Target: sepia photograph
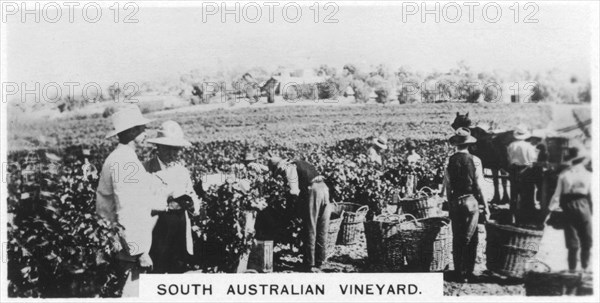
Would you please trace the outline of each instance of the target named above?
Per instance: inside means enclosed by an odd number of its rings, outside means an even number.
[[[295,1],[0,1],[1,131],[1,301],[60,299],[175,302],[301,301],[306,302],[531,301],[594,302],[599,300],[598,223],[598,160],[599,3],[594,1]]]

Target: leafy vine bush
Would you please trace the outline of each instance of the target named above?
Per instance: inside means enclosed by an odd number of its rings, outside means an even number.
[[[8,265],[9,295],[13,297],[85,297],[96,296],[109,297],[118,296],[120,280],[109,256],[119,248],[114,236],[120,231],[95,215],[95,193],[97,178],[82,177],[83,149],[91,149],[86,158],[98,168],[114,147],[107,143],[90,146],[71,146],[61,149],[33,152],[20,151],[10,153],[8,159],[13,165],[9,166],[8,199],[9,220],[8,231]],[[304,159],[314,164],[323,175],[330,189],[332,201],[361,203],[369,206],[374,216],[405,183],[404,178],[409,174],[416,175],[418,186],[437,187],[441,181],[441,173],[448,148],[443,140],[419,141],[417,150],[424,160],[415,167],[404,164],[404,140],[389,140],[390,150],[384,157],[386,165],[382,167],[368,162],[365,155],[368,141],[361,139],[339,140],[328,145],[299,144],[291,148],[271,141],[257,146],[240,141],[225,141],[195,144],[183,152],[183,159],[196,182],[202,181],[205,175],[217,173],[230,174],[247,148],[252,148],[260,155],[270,150],[284,157]],[[279,219],[276,240],[298,250],[302,245],[300,237],[301,221],[296,218],[294,205],[288,205],[283,180],[266,175],[255,174],[227,182],[219,187],[213,186],[201,195],[206,199],[206,217],[192,217],[193,228],[196,232],[195,242],[199,257],[188,268],[210,272],[233,272],[241,257],[249,251],[255,240],[255,231],[251,228],[258,202],[263,201],[269,206],[264,211]],[[140,159],[149,159],[153,150],[147,148],[140,153]],[[59,156],[47,156],[51,152]]]
[[[21,183],[10,188],[8,201],[10,212],[14,215],[8,225],[8,262],[9,297],[56,297],[67,296],[88,297],[99,296],[110,297],[119,296],[119,279],[114,263],[109,262],[111,254],[116,251],[119,246],[114,237],[119,231],[117,227],[102,220],[95,214],[95,190],[97,179],[84,179],[81,172],[81,163],[76,162],[61,166],[61,175],[52,169],[48,159],[43,159],[39,162],[20,162],[22,170],[11,171],[12,179],[20,177]]]

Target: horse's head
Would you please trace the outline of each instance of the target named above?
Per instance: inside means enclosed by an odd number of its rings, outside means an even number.
[[[466,114],[462,115],[458,112],[457,111],[456,116],[451,126],[455,130],[461,127],[471,128],[470,127],[472,122],[469,117],[469,113],[467,112]]]

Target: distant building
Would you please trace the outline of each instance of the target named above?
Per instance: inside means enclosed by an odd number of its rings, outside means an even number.
[[[307,85],[311,86],[315,95],[313,96],[316,100],[318,96],[318,90],[316,86],[319,83],[326,82],[327,78],[326,76],[318,76],[312,69],[282,69],[275,72],[272,77],[276,82],[274,89],[276,94],[285,94],[294,91],[297,93],[297,87],[301,85]],[[264,86],[269,80],[260,83],[260,86]]]

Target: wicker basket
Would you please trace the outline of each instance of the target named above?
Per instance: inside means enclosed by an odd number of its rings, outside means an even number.
[[[422,268],[426,271],[433,272],[446,270],[452,262],[452,252],[453,236],[449,218],[430,218],[422,220],[428,227],[429,231],[423,242],[422,253]]]
[[[368,210],[368,206],[363,206],[359,204],[355,203],[345,202],[340,203],[335,203],[335,211],[339,213],[339,212],[343,211],[344,213],[343,219],[339,235],[337,241],[337,245],[348,245],[355,244],[358,239],[358,235],[359,231],[363,228],[363,224]]]
[[[503,225],[492,222],[486,223],[486,239],[487,243],[486,252],[486,257],[487,269],[502,275],[515,278],[522,278],[525,271],[525,265],[532,260],[538,251],[540,242],[543,235],[543,231],[526,229],[517,227],[510,225]]]
[[[593,283],[593,275],[590,273],[583,273],[581,282],[577,288],[576,293],[577,296],[589,296],[593,295],[594,286]]]
[[[564,228],[565,222],[564,213],[561,211],[551,211],[548,219],[546,223],[547,225],[559,230]]]
[[[379,264],[383,263],[383,244],[385,240],[397,233],[400,229],[409,225],[413,225],[416,220],[413,215],[400,215],[394,214],[392,215],[380,215],[369,221],[364,222],[365,235],[367,247],[368,261],[372,264]],[[407,222],[408,217],[412,218],[412,220]]]
[[[582,283],[582,275],[579,273],[570,273],[565,271],[559,272],[551,272],[551,268],[543,262],[538,261],[544,268],[544,272],[528,271],[524,276],[524,284],[527,296],[560,296],[568,294],[573,294]]]
[[[332,211],[330,219],[326,245],[326,250],[327,248],[326,254],[327,258],[331,257],[335,251],[335,247],[340,229],[341,224],[343,220],[344,211],[343,210],[340,212]]]
[[[399,207],[403,213],[410,214],[419,219],[434,217],[438,215],[438,202],[434,199],[432,199],[433,191],[427,187],[425,187],[418,191],[416,196],[408,198],[404,198],[400,199],[399,203]]]
[[[386,265],[393,271],[412,271],[416,272],[439,271],[445,270],[451,261],[452,241],[452,236],[449,218],[430,218],[414,221],[413,226],[408,226],[402,229],[397,233],[384,241],[384,260]]]

